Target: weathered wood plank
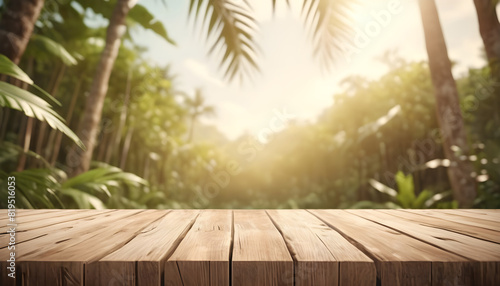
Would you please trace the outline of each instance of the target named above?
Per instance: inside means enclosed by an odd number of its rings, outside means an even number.
[[[232,211],[228,210],[206,210],[199,215],[195,223],[186,235],[172,255],[165,264],[165,284],[170,285],[199,286],[197,285],[218,286],[226,286],[230,285],[230,261],[232,238]]]
[[[84,264],[102,257],[123,245],[150,223],[164,215],[164,212],[151,210],[145,211],[120,211],[103,215],[100,219],[77,222],[75,226],[67,228],[55,228],[65,224],[64,223],[49,227],[53,231],[41,237],[20,245],[16,248],[18,264],[21,272],[16,274],[23,277],[25,285],[66,285],[63,283],[71,283],[75,285],[83,285],[83,272]],[[1,258],[8,250],[4,248],[0,250]],[[114,239],[109,240],[110,236]]]
[[[293,286],[293,278],[286,275],[293,276],[293,261],[287,248],[283,238],[268,216],[265,211],[257,210],[234,210],[234,243],[232,259],[232,286],[243,286],[260,285],[264,286],[277,285],[289,285]]]
[[[314,210],[274,210],[266,212],[261,210],[204,210],[197,219],[198,210],[159,211],[155,210],[17,210],[16,280],[7,277],[7,259],[0,260],[0,286],[37,285],[218,285],[274,285],[366,285],[500,285],[500,222],[495,220],[500,211],[480,210]],[[0,257],[9,257],[5,233],[0,235]],[[379,283],[374,281],[375,276],[369,272],[378,274]]]
[[[354,212],[359,216],[380,223],[428,243],[462,256],[479,261],[500,261],[500,245],[498,244],[478,239],[450,231],[423,224],[419,222],[406,220],[395,215],[385,213],[385,211],[363,210]],[[352,210],[347,212],[353,213]]]
[[[383,224],[427,243],[469,259],[474,260],[473,265],[473,280],[471,285],[500,285],[500,273],[491,273],[492,269],[498,269],[500,261],[500,244],[482,240],[442,229],[424,225],[416,222],[412,222],[380,211],[368,210],[357,211],[355,215]],[[487,276],[490,281],[485,280]]]
[[[58,237],[59,234],[64,234],[74,228],[77,228],[85,225],[89,225],[91,221],[99,221],[108,217],[112,213],[120,217],[128,214],[125,212],[121,212],[109,210],[109,211],[88,212],[74,213],[77,217],[72,220],[61,221],[58,223],[50,223],[50,221],[57,221],[65,217],[54,217],[54,219],[47,218],[46,221],[49,221],[49,225],[39,228],[34,227],[29,231],[22,230],[27,226],[29,228],[36,224],[36,222],[18,223],[16,238],[16,243],[18,244],[26,242],[35,243],[47,235]],[[7,239],[0,241],[0,248],[5,248],[7,245]],[[5,237],[9,234],[1,234],[0,237]],[[132,211],[128,215],[136,213],[138,211]],[[53,242],[48,241],[51,245]],[[43,222],[39,223],[43,225]]]
[[[16,231],[17,236],[16,238],[16,242],[19,243],[25,242],[37,237],[45,235],[55,229],[59,228],[56,224],[67,223],[72,224],[79,220],[85,220],[92,217],[96,217],[101,216],[107,213],[113,212],[113,210],[105,210],[107,211],[89,212],[78,212],[74,213],[70,212],[68,215],[62,216],[58,216],[43,218],[40,219],[40,221],[36,221],[24,222],[23,219],[16,221],[17,226]],[[9,234],[4,232],[5,233],[0,234],[0,248],[7,247],[8,243],[8,238]],[[47,227],[53,227],[50,229],[44,229]]]
[[[282,234],[295,261],[295,285],[339,285],[374,285],[376,282],[376,274],[374,262],[355,247],[338,233],[327,226],[321,221],[311,214],[304,210],[269,210],[268,213]]]
[[[162,278],[165,260],[170,256],[185,235],[191,227],[199,213],[197,210],[178,210],[167,213],[160,219],[152,223],[145,228],[129,242],[120,248],[97,261],[87,264],[85,277],[86,285],[112,285],[120,279],[120,285],[155,286],[160,286]]]
[[[445,285],[451,281],[456,281],[465,285],[472,285],[474,279],[471,262],[466,259],[420,241],[381,225],[342,210],[312,210],[311,212],[340,233],[375,261],[377,268],[377,275],[382,285]]]
[[[17,223],[37,222],[42,220],[57,217],[66,216],[70,214],[81,213],[88,213],[88,210],[72,210],[74,209],[66,210],[34,210],[16,209],[16,214],[15,218]],[[4,227],[8,222],[9,218],[6,210],[1,210],[0,215],[0,227]],[[2,228],[0,228],[0,232],[4,232]]]
[[[473,217],[468,217],[444,212],[436,210],[404,210],[405,212],[409,212],[426,216],[433,219],[440,219],[445,221],[449,221],[463,224],[487,229],[496,231],[500,231],[500,225],[496,222],[481,219]]]
[[[474,210],[451,210],[445,209],[447,210],[440,210],[440,213],[441,212],[468,218],[474,218],[489,222],[498,227],[500,226],[500,212],[496,212],[492,211],[488,212],[483,211],[479,212]]]
[[[422,225],[438,228],[474,237],[475,238],[486,240],[497,243],[500,243],[500,232],[488,229],[478,227],[450,221],[443,220],[438,217],[431,218],[414,212],[409,212],[397,210],[386,211],[380,210],[380,212],[399,217],[412,222],[418,223]]]

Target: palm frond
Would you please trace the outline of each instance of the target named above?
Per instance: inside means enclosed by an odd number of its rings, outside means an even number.
[[[5,82],[0,82],[0,106],[7,107],[24,112],[26,116],[36,118],[42,121],[46,121],[51,127],[60,131],[66,135],[76,143],[80,148],[84,149],[85,147],[82,142],[70,128],[66,126],[64,121],[53,109],[51,105],[41,98],[30,92]],[[33,81],[16,65],[6,57],[0,54],[0,74],[5,74],[26,82],[41,90],[40,88],[33,84]],[[54,98],[45,92],[44,93],[52,99]]]
[[[24,112],[26,116],[36,118],[42,121],[46,121],[51,127],[62,132],[75,142],[80,148],[84,149],[85,147],[82,142],[70,128],[66,126],[63,119],[53,110],[51,105],[42,99],[30,92],[5,82],[0,82],[0,106],[8,107],[14,109]]]
[[[190,15],[194,14],[197,19],[200,20],[202,7],[206,8],[202,19],[203,27],[207,25],[207,37],[215,36],[215,39],[209,51],[209,55],[220,51],[222,58],[219,67],[225,69],[224,76],[232,81],[237,74],[242,75],[251,71],[260,70],[255,60],[257,48],[253,35],[255,31],[256,23],[255,19],[250,15],[251,9],[247,1],[243,1],[242,5],[229,0],[208,1],[200,0],[190,0],[189,13]]]
[[[4,55],[0,54],[0,73],[1,73],[20,80],[29,84],[33,84],[34,83],[32,79],[21,69]]]
[[[169,43],[175,46],[175,41],[170,38],[167,31],[162,23],[157,19],[155,19],[154,15],[142,5],[136,4],[130,11],[127,17],[140,25],[145,29],[150,30],[155,33]]]
[[[47,37],[41,35],[33,34],[30,39],[28,48],[34,49],[33,54],[37,54],[40,52],[46,53],[50,55],[60,59],[64,64],[68,66],[78,64],[75,58],[60,44]]]
[[[331,66],[342,51],[342,42],[346,41],[349,33],[351,29],[348,27],[349,20],[346,16],[351,7],[356,1],[348,0],[303,0],[303,4],[301,9],[305,24],[309,27],[314,47],[314,56],[318,58],[325,67]]]

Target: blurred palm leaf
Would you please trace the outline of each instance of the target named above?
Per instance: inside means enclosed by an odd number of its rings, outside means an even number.
[[[127,17],[140,25],[145,29],[150,30],[155,33],[169,43],[175,46],[175,41],[170,38],[167,31],[161,22],[157,19],[142,5],[136,4],[130,11]]]
[[[239,72],[241,76],[251,70],[260,70],[255,60],[257,48],[253,35],[255,31],[256,22],[252,15],[249,1],[242,1],[220,0],[216,1],[190,0],[189,14],[201,15],[200,10],[204,9],[202,21],[205,25],[208,19],[207,36],[214,35],[216,39],[209,51],[209,55],[222,48],[222,56],[220,67],[225,67],[225,77],[232,80]],[[311,31],[312,40],[314,47],[314,54],[326,67],[330,66],[341,52],[341,43],[347,39],[349,29],[346,13],[354,1],[340,0],[303,0],[301,8],[305,24]],[[273,11],[276,6],[276,0],[272,0]],[[285,2],[289,6],[289,0]]]
[[[86,192],[87,193],[103,194],[111,198],[113,192],[117,191],[124,186],[138,187],[147,185],[148,182],[134,174],[125,172],[118,168],[109,165],[87,171],[62,183],[61,188],[64,189],[78,189]]]
[[[56,208],[62,206],[62,204],[57,196],[56,192],[58,183],[54,173],[49,169],[30,169],[19,172],[15,172],[8,174],[0,171],[0,181],[7,181],[7,176],[14,176],[16,179],[16,201],[18,207],[23,208]],[[7,188],[2,188],[2,193],[7,192]]]
[[[97,209],[106,209],[106,208],[103,202],[98,198],[97,197],[80,190],[71,188],[64,188],[60,190],[61,193],[68,196],[72,198],[80,209],[88,209],[92,208]]]
[[[72,65],[76,65],[77,63],[76,59],[66,50],[63,46],[47,37],[41,35],[33,34],[30,40],[29,47],[37,50],[32,53],[36,54],[42,52],[49,54],[60,59],[64,64],[69,66]]]
[[[197,19],[201,14],[201,8],[204,7],[203,17],[202,22],[204,27],[207,23],[207,36],[215,36],[215,40],[210,49],[209,54],[222,50],[222,58],[220,64],[221,68],[225,66],[225,77],[232,80],[238,72],[241,76],[250,70],[244,68],[249,67],[254,70],[259,70],[258,66],[255,61],[255,55],[257,47],[254,41],[253,34],[255,32],[256,22],[254,18],[250,15],[251,9],[247,1],[237,4],[230,0],[207,1],[201,0],[190,0],[189,10],[189,14],[194,14]]]
[[[53,110],[51,105],[41,98],[30,92],[5,82],[0,82],[0,106],[8,107],[14,109],[24,112],[26,116],[36,118],[42,121],[46,121],[51,127],[62,132],[74,141],[80,148],[84,149],[85,147],[81,141],[71,129],[65,125],[64,119],[63,119]],[[23,80],[27,80],[26,83],[32,83],[34,82],[11,61],[6,57],[0,54],[0,73],[8,75]]]
[[[81,141],[77,136],[70,128],[66,126],[64,120],[53,110],[51,105],[42,99],[30,92],[10,84],[4,82],[0,82],[0,106],[8,107],[14,109],[24,112],[26,116],[32,117],[48,123],[53,128],[62,132],[75,142],[80,148],[84,149],[85,147]]]
[[[420,209],[421,208],[430,208],[448,198],[452,195],[450,191],[435,194],[428,190],[422,190],[417,197],[415,194],[414,184],[412,175],[405,175],[402,171],[398,171],[395,177],[395,180],[398,187],[398,191],[395,190],[373,179],[369,180],[370,185],[379,192],[389,195],[394,202],[384,203],[389,207],[388,203],[392,204],[389,208],[396,206],[404,208]],[[365,204],[369,206],[369,203],[365,203],[361,205],[355,205],[355,208],[364,208]]]
[[[351,30],[348,25],[349,20],[346,16],[351,7],[357,1],[347,0],[303,0],[302,11],[304,18],[305,25],[310,27],[312,39],[314,47],[314,54],[326,67],[330,66],[341,52],[341,43],[347,40],[348,35]]]
[[[144,6],[137,4],[130,10],[128,16],[128,20],[131,20],[146,29],[150,30],[171,44],[175,45],[175,43],[169,36],[166,29],[162,23],[156,19],[153,14],[148,11]],[[88,8],[92,10],[95,14],[100,14],[109,20],[113,12],[113,10],[116,5],[116,0],[112,1],[92,0],[78,0],[78,2],[84,9]]]
[[[20,80],[29,84],[33,84],[34,83],[30,77],[15,64],[8,59],[5,55],[0,54],[0,73],[7,75]]]

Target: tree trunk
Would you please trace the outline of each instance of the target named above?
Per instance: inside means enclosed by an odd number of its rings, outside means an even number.
[[[25,116],[23,116],[23,124],[20,126],[26,126],[25,133],[22,146],[23,146],[23,151],[20,155],[18,161],[18,165],[16,171],[19,172],[24,170],[26,165],[27,157],[26,155],[29,150],[33,130],[34,118]],[[27,72],[29,76],[32,76],[33,72],[34,58],[30,57],[27,68]],[[24,82],[21,83],[18,79],[16,84],[20,84],[21,88],[26,89],[28,88],[28,83]],[[23,129],[22,127],[19,131],[19,135],[20,137]]]
[[[125,93],[125,96],[122,108],[120,114],[120,119],[118,128],[114,143],[113,144],[114,149],[118,152],[120,144],[122,131],[125,125],[126,119],[127,117],[128,105],[130,97],[131,86],[132,68],[130,66],[129,71],[127,77],[127,81]]]
[[[0,124],[0,142],[4,140],[6,134],[7,128],[7,123],[10,116],[10,108],[2,108],[2,112],[0,116],[1,121],[2,120]]]
[[[67,115],[65,119],[66,123],[69,127],[72,117],[73,113],[81,87],[84,77],[80,77],[77,82],[73,92],[72,98],[70,103]],[[51,165],[54,166],[60,151],[60,148],[63,134],[59,131],[55,130],[52,130],[57,134],[55,138],[55,142],[53,145],[52,155],[50,161]],[[50,141],[49,140],[49,145],[52,145]]]
[[[104,100],[107,92],[110,75],[115,61],[117,57],[122,37],[125,33],[126,29],[125,22],[126,17],[131,8],[136,4],[137,0],[118,0],[108,26],[106,40],[106,44],[101,56],[92,84],[90,94],[87,98],[82,121],[79,129],[78,136],[86,147],[86,150],[75,152],[74,164],[77,165],[71,169],[71,175],[74,176],[84,172],[89,169],[95,144],[101,118]]]
[[[37,142],[35,152],[40,155],[46,157],[44,158],[49,158],[50,154],[49,153],[51,146],[50,144],[44,144],[50,142],[50,137],[45,140],[46,136],[48,123],[45,121],[43,121],[40,127],[38,136],[35,141]],[[52,87],[49,93],[55,98],[60,85],[66,69],[66,67],[62,62],[57,72],[57,75],[55,79]],[[52,130],[53,133],[56,130]],[[45,146],[45,150],[43,149]]]
[[[132,137],[133,133],[133,128],[130,128],[128,131],[125,139],[123,148],[121,156],[120,165],[120,169],[125,170],[126,163],[128,155]]]
[[[476,187],[475,182],[470,175],[473,169],[469,161],[464,160],[460,160],[452,149],[455,146],[459,148],[462,154],[468,154],[468,148],[463,120],[460,108],[457,87],[452,74],[451,63],[448,56],[446,44],[442,30],[436,5],[434,0],[419,0],[419,4],[423,25],[431,75],[436,97],[437,115],[443,142],[443,146],[446,158],[450,160],[450,167],[447,168],[449,178],[453,191],[454,197],[458,202],[461,207],[471,207],[476,195]]]
[[[37,20],[44,3],[44,0],[13,0],[9,1],[4,1],[4,10],[0,20],[0,53],[8,57],[12,61],[17,64],[19,63],[20,59],[24,52],[31,36],[35,23]]]
[[[480,28],[480,32],[485,48],[486,54],[491,72],[492,79],[495,81],[494,88],[495,88],[494,97],[492,104],[497,107],[495,108],[500,111],[500,24],[496,10],[496,5],[493,0],[474,0]],[[497,112],[496,118],[498,121],[499,117]]]
[[[33,124],[33,120],[35,120],[31,117],[27,117],[26,131],[25,132],[23,147],[23,151],[20,155],[18,162],[18,164],[16,170],[18,172],[23,171],[25,168],[27,156],[26,155],[29,150],[30,143]]]
[[[491,70],[493,75],[500,78],[500,24],[495,7],[496,5],[493,0],[474,0],[475,5],[479,23],[480,33],[485,47],[486,53]]]

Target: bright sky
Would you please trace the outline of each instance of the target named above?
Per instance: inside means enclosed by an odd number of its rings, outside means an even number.
[[[400,7],[378,34],[368,38],[366,45],[348,61],[344,58],[339,58],[334,68],[329,73],[322,71],[317,61],[312,58],[312,48],[297,12],[300,6],[292,0],[292,10],[278,6],[276,16],[271,16],[271,0],[257,0],[251,1],[259,26],[256,38],[262,51],[259,62],[262,72],[243,84],[224,82],[223,71],[218,69],[219,58],[207,55],[209,46],[205,40],[204,32],[187,17],[189,1],[167,1],[166,8],[157,1],[142,1],[165,25],[170,35],[177,43],[176,47],[167,44],[150,32],[141,32],[139,39],[148,46],[151,59],[160,64],[171,64],[173,72],[178,75],[177,83],[180,89],[191,92],[198,87],[202,88],[209,104],[216,107],[217,117],[202,120],[203,122],[216,125],[228,138],[233,139],[246,132],[256,135],[259,131],[268,126],[274,115],[273,110],[285,108],[300,120],[314,120],[321,111],[332,104],[333,94],[340,91],[339,81],[348,76],[357,74],[374,79],[386,72],[387,68],[376,59],[389,50],[397,49],[399,55],[408,60],[427,60],[421,20],[417,0],[360,0],[361,5],[354,7],[355,28],[363,30],[374,20],[372,13],[387,10],[390,2],[400,2]],[[451,59],[458,64],[454,71],[455,75],[465,72],[468,67],[478,67],[484,64],[480,57],[481,42],[473,0],[436,0]]]

